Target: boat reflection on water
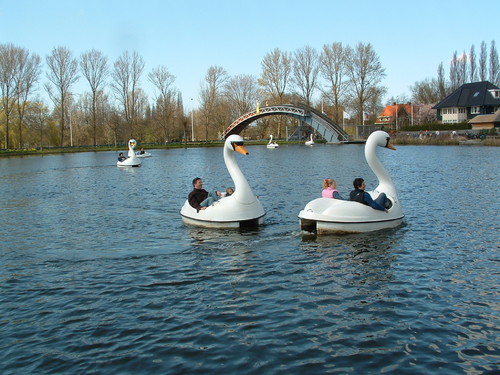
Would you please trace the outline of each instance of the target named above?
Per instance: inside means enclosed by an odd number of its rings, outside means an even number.
[[[192,244],[199,245],[212,244],[217,247],[230,247],[239,241],[247,241],[249,238],[258,236],[261,231],[261,226],[254,226],[226,229],[219,229],[207,228],[185,225],[186,232],[193,240]]]

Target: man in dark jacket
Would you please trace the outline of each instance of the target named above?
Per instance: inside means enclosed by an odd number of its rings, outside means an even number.
[[[358,202],[369,206],[377,210],[388,212],[386,208],[386,202],[387,198],[385,193],[381,193],[374,201],[370,195],[364,191],[366,187],[363,178],[356,178],[353,182],[354,190],[350,194],[350,200]]]
[[[189,204],[199,212],[200,210],[204,210],[214,202],[220,198],[220,192],[212,192],[210,193],[203,189],[203,183],[201,178],[197,177],[192,181],[193,189],[188,196],[188,200]]]

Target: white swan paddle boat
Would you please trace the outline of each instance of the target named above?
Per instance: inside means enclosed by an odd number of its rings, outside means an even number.
[[[118,167],[137,167],[141,165],[141,162],[137,157],[134,151],[134,147],[135,148],[137,144],[136,140],[132,139],[131,138],[128,142],[128,157],[122,161],[118,161],[117,164]]]
[[[311,146],[315,144],[314,140],[313,139],[313,133],[312,135],[311,133],[310,138],[309,140],[305,142],[305,145]]]
[[[385,131],[375,131],[368,138],[365,145],[365,159],[379,181],[378,187],[374,190],[368,192],[374,200],[384,191],[391,204],[388,212],[376,210],[366,205],[352,201],[347,201],[329,198],[320,198],[310,201],[299,214],[301,230],[323,234],[336,234],[368,232],[397,227],[402,223],[404,216],[397,194],[396,189],[390,176],[376,155],[376,147],[382,147],[396,150],[390,143],[390,136]]]
[[[248,152],[243,147],[244,142],[242,137],[238,135],[230,135],[226,140],[224,146],[223,153],[224,160],[229,173],[234,183],[234,193],[229,196],[222,197],[204,210],[198,211],[189,204],[187,199],[180,211],[181,216],[184,223],[197,226],[211,228],[238,228],[244,226],[255,226],[263,224],[265,212],[260,202],[253,192],[235,160],[235,151],[248,156]]]
[[[277,148],[280,146],[275,142],[273,140],[273,135],[270,135],[270,139],[267,145],[267,148]]]
[[[144,158],[151,157],[152,155],[152,154],[146,151],[137,151],[136,154],[137,157],[140,158]]]

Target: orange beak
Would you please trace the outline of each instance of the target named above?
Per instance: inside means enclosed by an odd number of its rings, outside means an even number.
[[[386,147],[392,150],[396,150],[396,149],[392,144],[388,143]]]
[[[246,150],[242,145],[234,145],[234,149],[235,151],[240,153],[244,155],[248,155],[249,154]]]

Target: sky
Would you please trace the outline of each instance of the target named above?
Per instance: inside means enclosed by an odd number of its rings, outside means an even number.
[[[60,0],[0,0],[0,44],[10,43],[40,55],[44,63],[41,81],[47,83],[45,59],[55,47],[67,47],[77,58],[84,52],[95,49],[106,55],[111,65],[126,51],[138,53],[145,60],[145,68],[141,79],[142,87],[151,99],[157,94],[147,80],[147,74],[153,69],[163,65],[176,77],[173,86],[180,91],[187,111],[199,106],[200,87],[209,68],[216,65],[225,69],[230,76],[244,74],[259,77],[261,72],[261,62],[265,55],[277,48],[285,52],[293,52],[308,45],[321,52],[323,45],[337,42],[353,47],[358,43],[371,44],[379,58],[386,75],[381,84],[387,88],[386,101],[391,97],[411,97],[410,86],[427,78],[436,78],[438,65],[442,62],[447,75],[453,52],[468,52],[473,44],[477,55],[482,41],[489,46],[494,39],[498,51],[500,0],[425,0],[411,1],[360,0],[356,1],[336,0],[255,0],[251,1],[145,0],[88,0],[82,1]],[[89,90],[83,77],[72,91],[80,94]]]

